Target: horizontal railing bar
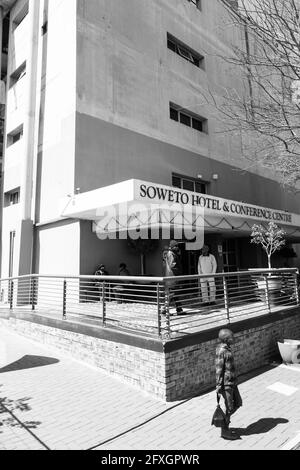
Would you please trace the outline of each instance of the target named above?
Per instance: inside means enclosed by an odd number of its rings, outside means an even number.
[[[165,282],[174,279],[174,277],[163,277],[131,276],[108,276],[82,275],[78,276],[72,275],[54,275],[33,274],[16,277],[10,277],[1,279],[1,282],[14,281],[14,280],[31,278],[38,279],[59,279],[66,280],[70,279],[85,280],[89,279],[116,280],[116,281],[121,280],[136,281],[154,283]],[[214,277],[217,278],[228,278],[233,277],[252,276],[258,274],[265,277],[269,274],[292,273],[298,273],[298,268],[280,268],[278,269],[260,269],[248,271],[240,271],[229,273],[217,273],[212,276],[211,274],[203,275],[176,276],[176,280],[182,280],[186,281],[194,279]]]

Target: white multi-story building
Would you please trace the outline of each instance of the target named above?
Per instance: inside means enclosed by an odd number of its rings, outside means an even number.
[[[100,217],[98,209],[111,204],[117,205],[125,201],[138,202],[138,193],[151,201],[154,188],[167,189],[171,203],[175,191],[178,197],[203,197],[206,213],[204,219],[205,239],[216,256],[220,270],[235,270],[264,265],[266,261],[261,252],[248,242],[252,223],[271,219],[279,222],[286,228],[290,242],[297,242],[300,234],[299,199],[295,194],[284,191],[276,175],[257,165],[250,168],[243,156],[241,140],[224,132],[216,111],[209,107],[207,97],[209,92],[239,85],[239,75],[221,59],[230,53],[231,44],[241,40],[240,33],[228,25],[228,7],[220,0],[19,0],[15,1],[1,0],[1,18],[10,24],[6,84],[6,116],[2,236],[2,278],[35,272],[46,274],[91,274],[100,263],[104,263],[111,274],[115,274],[120,262],[126,262],[132,274],[139,274],[139,259],[129,248],[127,240],[100,240],[95,233],[93,221]],[[162,240],[148,259],[147,274],[161,275],[161,252],[167,240]],[[196,247],[191,250],[183,245],[185,273],[194,273],[198,255]]]

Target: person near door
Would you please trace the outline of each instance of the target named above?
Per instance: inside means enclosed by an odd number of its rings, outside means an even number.
[[[204,275],[215,274],[217,270],[217,264],[216,259],[209,251],[209,247],[205,244],[202,249],[202,253],[199,258],[198,265],[198,275]],[[202,299],[204,305],[214,305],[216,302],[216,288],[215,279],[213,276],[211,277],[200,278],[200,283]]]
[[[168,249],[163,251],[163,263],[164,277],[173,277],[182,275],[182,267],[181,252],[179,248],[179,244],[176,240],[171,240]],[[178,295],[178,291],[180,288],[180,283],[176,282],[176,280],[169,280],[166,285],[166,300],[169,307],[172,301],[175,305],[177,314],[182,314],[183,312],[180,299],[180,295]],[[162,310],[162,314],[166,314],[166,309]]]

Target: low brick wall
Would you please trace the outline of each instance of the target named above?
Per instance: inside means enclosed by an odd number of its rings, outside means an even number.
[[[206,391],[210,388],[215,386],[215,353],[218,343],[216,330],[214,339],[201,342],[166,353],[166,374],[168,379],[166,383],[166,392],[167,400],[171,401],[186,398],[200,393]],[[239,375],[249,372],[270,363],[271,360],[280,357],[278,349],[277,342],[286,339],[300,339],[300,311],[295,314],[272,322],[244,329],[242,324],[229,326],[235,333],[235,343],[233,349],[235,358],[236,368]]]
[[[161,352],[145,348],[133,346],[122,342],[116,342],[116,338],[109,340],[88,335],[35,323],[14,318],[6,319],[0,318],[0,325],[28,338],[41,343],[45,345],[59,349],[65,356],[82,361],[106,371],[111,374],[143,390],[166,401],[165,370],[165,360],[162,348]]]
[[[190,397],[209,390],[215,385],[215,352],[217,344],[218,328],[185,337],[164,342],[159,340],[111,330],[92,327],[85,328],[81,325],[62,321],[40,318],[34,315],[17,317],[1,314],[0,325],[13,330],[19,334],[49,346],[57,348],[70,357],[80,360],[97,367],[163,400],[173,401]],[[229,325],[235,333],[236,342],[234,346],[234,352],[238,374],[246,373],[265,365],[278,354],[277,341],[285,338],[300,339],[300,311],[295,309]]]

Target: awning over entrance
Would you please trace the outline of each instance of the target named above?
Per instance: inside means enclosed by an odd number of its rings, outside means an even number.
[[[271,220],[282,227],[291,241],[300,241],[300,215],[217,197],[183,190],[173,187],[133,179],[71,197],[63,201],[61,213],[62,217],[81,219],[94,221],[94,230],[100,233],[126,232],[132,230],[153,230],[164,229],[185,230],[185,234],[193,233],[202,229],[206,232],[220,232],[237,236],[248,236],[254,223],[265,225]]]

